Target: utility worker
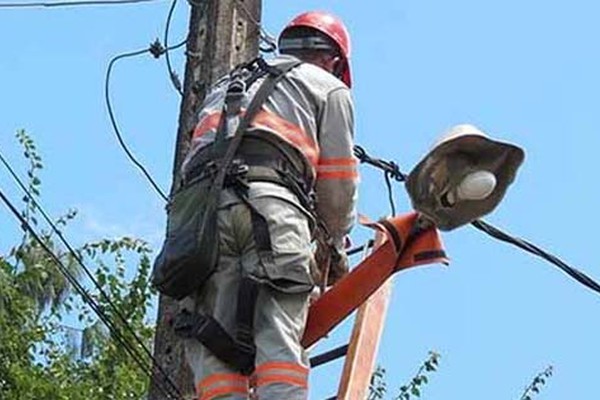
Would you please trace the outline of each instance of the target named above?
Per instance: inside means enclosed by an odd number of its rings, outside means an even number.
[[[316,283],[313,268],[316,260],[329,265],[329,271],[321,272],[330,283],[348,271],[344,249],[344,239],[354,223],[357,186],[357,166],[353,154],[353,106],[350,94],[350,40],[346,28],[338,18],[323,12],[307,12],[294,18],[282,32],[278,40],[280,55],[262,64],[261,70],[289,65],[246,129],[236,152],[236,169],[221,193],[218,212],[219,256],[216,269],[196,294],[181,301],[188,312],[211,316],[221,327],[199,339],[189,332],[185,336],[186,357],[194,375],[199,400],[224,399],[300,400],[308,397],[307,383],[309,368],[307,354],[301,343],[311,295]],[[231,75],[217,82],[206,98],[199,114],[190,149],[182,168],[183,175],[198,169],[196,160],[210,154],[219,128],[226,89],[230,87]],[[225,124],[237,125],[265,78],[247,73],[239,113]],[[226,348],[233,343],[235,348],[250,355],[251,365],[236,365],[241,358]],[[239,335],[227,345],[215,342],[235,332]],[[314,234],[324,239],[313,246]]]

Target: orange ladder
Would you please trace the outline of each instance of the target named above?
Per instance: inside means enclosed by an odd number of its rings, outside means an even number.
[[[326,400],[360,400],[366,397],[375,363],[379,344],[384,325],[392,289],[392,276],[395,272],[415,266],[439,262],[448,264],[438,232],[435,228],[419,228],[417,213],[410,213],[376,222],[364,221],[364,225],[377,229],[374,251],[311,305],[303,345],[308,347],[323,337],[353,311],[358,308],[349,344],[334,349],[311,358],[311,367],[314,368],[344,356],[346,357],[337,395]]]

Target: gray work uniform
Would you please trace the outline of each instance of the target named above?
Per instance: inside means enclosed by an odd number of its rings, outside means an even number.
[[[225,189],[221,195],[218,214],[220,248],[218,268],[196,295],[182,301],[183,307],[214,316],[228,332],[235,332],[235,320],[238,289],[242,276],[248,276],[261,283],[254,315],[254,339],[257,350],[254,374],[249,377],[241,375],[222,362],[196,340],[185,340],[186,356],[195,378],[199,400],[224,399],[248,399],[249,393],[261,400],[302,400],[308,397],[308,360],[306,352],[300,344],[308,311],[309,297],[314,285],[310,272],[313,261],[310,215],[294,193],[287,187],[271,182],[250,182],[247,199],[267,221],[272,250],[271,262],[263,262],[259,256],[253,236],[250,209],[231,189]],[[336,244],[341,246],[354,221],[357,179],[356,162],[352,155],[353,139],[353,106],[348,88],[334,76],[314,65],[302,64],[286,74],[269,97],[248,130],[248,134],[257,131],[274,135],[297,150],[306,163],[308,172],[315,178],[316,210],[325,223]],[[193,154],[214,141],[228,80],[224,78],[216,84],[205,100],[199,115],[190,150],[183,165],[183,174]],[[248,94],[242,105],[243,111],[260,85],[260,80],[248,89]],[[237,122],[235,117],[228,121],[230,134],[234,131]],[[268,63],[275,64],[287,60],[289,56],[281,56]]]

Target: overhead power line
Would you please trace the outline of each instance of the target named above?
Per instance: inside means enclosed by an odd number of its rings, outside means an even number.
[[[17,3],[13,2],[0,4],[0,8],[39,8],[44,7],[48,8],[55,7],[66,7],[89,6],[112,5],[122,5],[127,4],[148,3],[155,2],[163,0],[86,0],[79,1],[46,2],[39,2]]]
[[[183,97],[183,92],[181,82],[178,75],[174,70],[171,64],[170,56],[170,52],[168,49],[168,43],[170,27],[175,8],[177,4],[177,0],[173,0],[169,9],[165,25],[164,40],[163,39],[164,45],[167,49],[165,52],[165,56],[166,64],[170,79],[174,87],[179,94]]]
[[[584,273],[575,268],[570,266],[559,258],[549,253],[537,246],[523,239],[518,238],[504,232],[483,220],[477,220],[471,223],[471,225],[481,231],[494,238],[516,246],[523,250],[541,258],[556,266],[579,283],[600,294],[600,285]],[[386,161],[369,156],[363,147],[355,146],[354,151],[355,156],[362,162],[366,163],[384,171],[390,199],[392,210],[394,209],[390,183],[389,179],[392,178],[399,182],[405,182],[407,175],[401,172],[397,164],[392,161]]]
[[[260,50],[266,53],[271,53],[277,51],[277,42],[275,38],[264,28],[259,20],[260,16],[256,18],[244,3],[243,0],[237,0],[236,2],[240,7],[250,21],[259,29],[260,35],[260,40],[264,43],[266,47],[260,47]]]
[[[120,145],[130,160],[143,174],[150,183],[154,189],[161,197],[166,202],[168,202],[168,197],[155,181],[142,163],[137,160],[126,144],[118,127],[111,102],[110,95],[110,82],[111,74],[114,64],[119,60],[126,58],[133,57],[148,53],[152,54],[155,58],[159,58],[163,54],[169,51],[183,46],[187,42],[184,40],[178,44],[165,48],[156,40],[149,48],[141,50],[120,54],[112,58],[108,65],[105,80],[105,100],[111,123],[115,134]]]
[[[152,368],[147,366],[138,351],[125,337],[122,332],[115,324],[98,303],[81,284],[78,280],[66,267],[60,259],[43,241],[29,223],[18,211],[18,210],[0,189],[0,198],[19,221],[23,231],[30,234],[34,239],[53,260],[59,270],[101,320],[108,328],[117,341],[132,358],[141,370],[151,378],[153,375]],[[115,304],[83,261],[80,255],[73,248],[42,207],[31,194],[25,185],[2,154],[0,152],[0,161],[5,167],[21,189],[26,195],[29,202],[34,205],[67,249],[69,253],[82,269],[98,290],[100,294],[126,329],[160,373],[164,375],[168,388],[160,388],[169,398],[173,398],[173,392],[176,394],[174,398],[182,398],[181,392],[154,358],[149,350],[135,332],[124,315]]]
[[[518,247],[547,261],[555,265],[568,275],[583,285],[600,294],[600,285],[587,275],[584,273],[570,266],[555,256],[548,253],[534,244],[527,241],[510,235],[482,220],[477,220],[472,223],[474,227],[495,238]]]
[[[69,282],[82,297],[82,298],[90,307],[107,327],[115,339],[123,349],[127,352],[142,371],[150,378],[153,376],[151,368],[149,369],[137,351],[125,338],[122,333],[104,312],[100,306],[78,281],[76,277],[72,274],[60,259],[44,242],[23,216],[19,212],[11,201],[5,195],[0,188],[0,198],[5,204],[20,223],[22,230],[30,234],[32,237],[51,258],[61,273],[66,277]],[[162,388],[163,392],[170,398],[174,398],[171,393]],[[183,398],[179,392],[176,398]]]

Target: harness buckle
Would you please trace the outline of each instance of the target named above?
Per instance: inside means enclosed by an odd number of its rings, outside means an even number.
[[[229,167],[228,174],[229,176],[236,177],[245,176],[249,171],[249,166],[241,159],[233,159]]]
[[[249,171],[249,167],[243,160],[239,159],[234,159],[230,164],[226,175],[225,182],[226,186],[230,186],[235,185],[242,189],[246,190],[249,188],[247,180],[247,175]]]
[[[208,178],[213,178],[219,170],[217,163],[214,161],[209,161],[201,165],[197,165],[190,169],[184,176],[182,182],[183,186],[186,186],[198,181]]]
[[[194,338],[202,332],[209,322],[210,321],[201,314],[192,313],[187,310],[183,310],[173,318],[171,322],[174,332],[178,336],[186,338]]]
[[[245,81],[238,76],[237,76],[233,79],[232,79],[227,89],[225,100],[226,106],[226,111],[228,115],[236,115],[240,112],[241,108],[241,103],[246,93],[247,86]]]

